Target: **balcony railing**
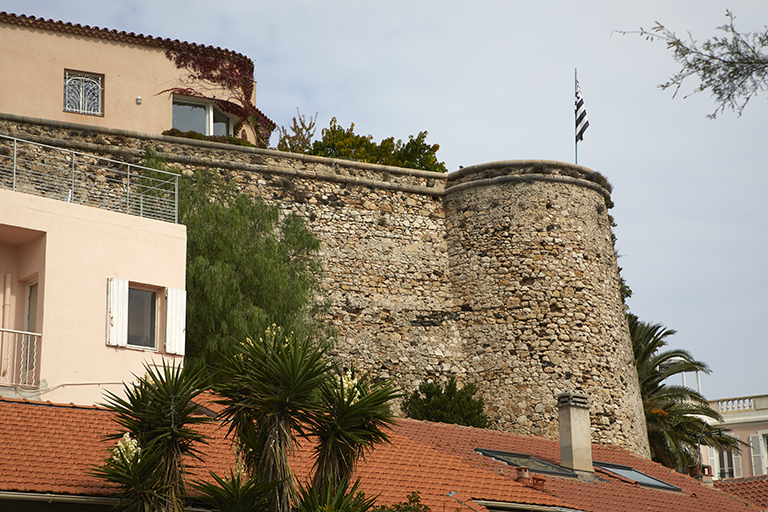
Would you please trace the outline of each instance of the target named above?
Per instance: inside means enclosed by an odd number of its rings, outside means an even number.
[[[38,383],[37,363],[41,340],[41,334],[29,332],[4,329],[0,329],[0,385],[8,385],[28,387],[36,387]]]
[[[168,222],[178,223],[178,174],[171,173],[87,154],[0,135],[0,188],[8,189],[35,195]]]
[[[709,403],[712,408],[721,414],[725,414],[751,412],[756,410],[755,403],[755,399],[760,398],[768,398],[768,395],[757,395],[753,396],[739,397],[715,400],[710,401]]]

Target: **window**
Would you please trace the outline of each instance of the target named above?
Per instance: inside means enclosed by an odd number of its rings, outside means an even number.
[[[569,477],[577,477],[577,474],[569,470],[556,465],[545,462],[530,456],[531,455],[492,450],[488,449],[477,448],[474,450],[489,458],[490,457],[513,466],[523,466],[527,467],[534,472]]]
[[[127,345],[148,348],[155,348],[156,314],[156,292],[154,291],[129,287],[128,320],[128,334]]]
[[[682,491],[678,487],[641,472],[629,466],[593,461],[593,465],[597,468],[613,473],[629,480],[635,481],[639,485],[675,491]]]
[[[232,123],[229,117],[210,102],[201,102],[178,100],[174,100],[173,105],[173,128],[177,129],[183,132],[194,131],[204,135],[228,136],[232,135]]]
[[[82,114],[95,115],[103,115],[103,75],[88,74],[70,71],[65,71],[64,84],[64,111]]]
[[[714,448],[707,446],[708,463],[712,468],[713,474],[713,478],[717,479],[734,478],[738,478],[742,477],[742,462],[740,453],[736,450],[728,450],[720,451]]]
[[[121,347],[155,350],[161,348],[161,341],[165,341],[165,353],[184,355],[185,339],[186,291],[170,288],[155,288],[140,284],[135,284],[123,279],[109,278],[108,285],[107,345]],[[161,330],[161,318],[165,324],[165,329]],[[164,333],[164,340],[160,338],[159,333]]]

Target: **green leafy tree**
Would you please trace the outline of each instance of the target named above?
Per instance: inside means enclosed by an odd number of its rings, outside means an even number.
[[[640,321],[634,314],[628,313],[628,321],[646,421],[652,460],[684,473],[688,466],[696,464],[699,458],[699,444],[705,444],[720,450],[739,450],[739,444],[736,438],[721,434],[723,429],[709,425],[704,418],[720,421],[722,417],[709,406],[704,397],[694,390],[684,386],[665,384],[668,378],[682,373],[699,371],[709,373],[709,368],[705,363],[695,360],[687,351],[680,349],[662,350],[667,344],[666,338],[675,334],[676,330],[668,329],[659,323],[653,324]]]
[[[307,230],[303,220],[292,214],[281,216],[279,206],[269,206],[260,199],[237,193],[215,175],[198,170],[192,178],[182,178],[180,185],[180,222],[187,226],[187,364],[197,368],[207,368],[222,354],[231,353],[236,345],[250,333],[261,332],[274,323],[299,336],[324,338],[332,335],[329,325],[323,321],[320,314],[328,305],[323,300],[319,284],[322,270],[316,256],[320,246],[319,240]]]
[[[689,39],[680,38],[672,31],[658,22],[650,30],[640,29],[639,34],[650,40],[662,40],[673,53],[673,58],[680,66],[680,70],[667,81],[659,86],[663,89],[672,88],[677,95],[684,80],[690,77],[698,77],[700,83],[689,95],[705,91],[709,91],[715,100],[717,107],[708,117],[715,118],[718,112],[724,112],[727,108],[735,111],[740,115],[750,99],[768,88],[768,27],[761,31],[741,33],[734,26],[735,17],[731,11],[725,11],[729,22],[716,28],[723,32],[724,36],[715,36],[698,44],[689,33]]]
[[[474,398],[478,387],[471,382],[458,391],[455,378],[451,377],[444,389],[438,382],[424,382],[409,396],[403,402],[401,408],[406,416],[416,419],[486,428],[490,422],[484,412],[484,402],[482,397]]]
[[[186,495],[186,481],[185,458],[199,458],[200,452],[198,446],[206,440],[194,427],[210,420],[204,416],[194,414],[198,408],[194,401],[202,391],[199,375],[185,370],[179,366],[163,364],[161,368],[145,365],[146,374],[135,382],[124,386],[125,398],[107,391],[106,408],[114,412],[114,421],[122,428],[122,432],[109,435],[106,439],[119,439],[118,443],[102,467],[94,468],[94,474],[117,485],[119,489],[117,496],[124,501],[126,510],[140,512],[156,511],[161,512],[183,512]]]
[[[280,137],[277,148],[283,151],[301,152],[324,157],[440,172],[448,172],[444,162],[438,161],[436,154],[440,147],[439,144],[428,144],[426,140],[428,133],[424,130],[416,136],[410,136],[407,142],[391,137],[376,143],[371,135],[361,135],[354,132],[354,123],[347,129],[339,125],[335,117],[331,119],[329,127],[322,130],[320,139],[312,141],[315,131],[316,116],[308,120],[298,112],[292,121],[292,126],[288,129],[280,127]]]

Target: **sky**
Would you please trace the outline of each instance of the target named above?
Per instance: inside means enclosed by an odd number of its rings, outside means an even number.
[[[612,184],[619,265],[633,293],[627,305],[643,321],[659,323],[678,332],[668,339],[672,348],[683,348],[711,367],[711,374],[701,376],[701,392],[709,399],[768,394],[768,330],[762,323],[768,313],[768,92],[752,99],[740,117],[730,111],[708,120],[716,106],[707,92],[683,99],[699,82],[685,83],[678,97],[657,87],[679,69],[663,43],[613,31],[649,29],[658,21],[682,36],[689,31],[697,41],[716,35],[728,8],[736,15],[736,27],[742,31],[764,30],[768,22],[768,1],[714,0],[571,1],[340,0],[265,1],[131,0],[114,1],[0,0],[2,11],[229,48],[254,60],[258,108],[280,126],[288,126],[296,112],[317,117],[318,133],[334,116],[345,128],[354,123],[356,133],[400,139],[428,130],[428,142],[441,144],[437,156],[452,171],[465,166],[501,160],[534,159],[574,162],[574,70],[578,75],[590,124],[578,151],[578,163],[605,175]],[[688,376],[687,384],[695,388],[695,377]]]

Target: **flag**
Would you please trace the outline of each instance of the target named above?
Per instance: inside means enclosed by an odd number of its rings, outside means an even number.
[[[578,81],[576,81],[575,102],[575,117],[576,133],[575,138],[576,142],[583,141],[583,135],[589,125],[583,99]]]

